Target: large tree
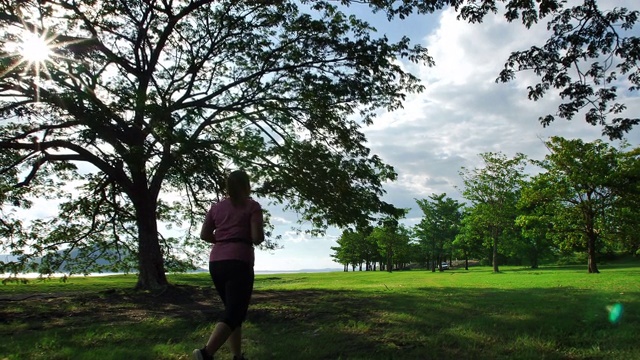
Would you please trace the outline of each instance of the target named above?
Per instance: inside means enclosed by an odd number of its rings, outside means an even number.
[[[498,256],[501,243],[513,237],[517,212],[516,207],[522,182],[526,177],[524,170],[526,155],[518,154],[511,159],[501,153],[486,152],[479,155],[483,161],[483,166],[472,169],[463,168],[460,172],[464,184],[463,195],[471,203],[466,216],[475,226],[479,226],[487,241],[486,245],[491,248],[492,256],[493,272],[499,272]]]
[[[232,168],[245,168],[252,176],[256,193],[301,214],[301,219],[320,231],[331,225],[367,224],[376,213],[396,214],[394,207],[381,200],[383,181],[396,179],[395,171],[367,149],[361,127],[371,122],[378,109],[396,110],[407,94],[422,90],[415,77],[403,71],[399,59],[432,65],[424,47],[412,46],[406,37],[393,44],[385,37],[376,38],[374,29],[364,21],[344,15],[330,2],[316,1],[305,4],[306,13],[293,1],[270,2],[193,0],[155,1],[0,0],[0,30],[5,34],[0,42],[0,138],[3,211],[33,206],[34,196],[59,203],[59,216],[28,223],[3,219],[3,244],[21,259],[2,268],[14,270],[41,256],[50,260],[40,270],[51,271],[61,264],[83,261],[75,271],[88,271],[93,260],[106,256],[139,270],[138,288],[153,288],[167,285],[165,271],[182,263],[194,239],[163,237],[159,224],[179,224],[184,220],[196,227],[208,205],[223,194],[225,172]],[[27,60],[19,49],[33,36],[47,43],[50,53],[36,62]]]
[[[637,231],[629,229],[626,224],[620,222],[628,218],[635,225],[640,214],[630,201],[637,198],[639,182],[637,150],[625,153],[600,140],[586,143],[579,139],[568,140],[560,137],[552,137],[546,144],[549,152],[543,161],[535,162],[545,170],[531,180],[534,185],[527,188],[525,200],[547,214],[551,213],[551,221],[554,238],[562,248],[584,250],[588,255],[588,273],[598,273],[597,256],[599,249],[607,242],[617,242],[623,239],[635,238]]]

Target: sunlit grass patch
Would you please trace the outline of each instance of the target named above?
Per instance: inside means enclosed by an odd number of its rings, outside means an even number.
[[[369,360],[457,358],[490,359],[640,359],[636,336],[640,331],[640,267],[611,266],[599,274],[587,274],[584,268],[544,268],[536,270],[503,266],[501,274],[493,274],[488,267],[440,272],[414,271],[388,273],[368,272],[259,275],[247,320],[243,327],[245,353],[253,359],[291,358],[292,354],[302,359],[365,359]],[[130,290],[136,284],[129,275],[121,278],[128,287],[113,281],[118,276],[94,281],[90,278],[71,279],[73,285],[50,282],[23,288],[33,292],[10,292],[27,300],[5,302],[0,310],[0,334],[5,341],[0,343],[0,353],[11,359],[186,359],[193,348],[203,345],[213,328],[221,308],[208,274],[169,274],[170,281],[178,285],[168,297]],[[609,320],[612,303],[624,308],[616,321]],[[231,357],[227,347],[222,347],[219,358]],[[29,297],[33,294],[47,294],[43,297]]]

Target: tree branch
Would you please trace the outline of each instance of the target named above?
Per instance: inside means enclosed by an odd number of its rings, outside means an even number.
[[[56,140],[43,142],[35,143],[23,143],[0,141],[0,149],[12,149],[23,150],[44,151],[51,149],[64,148],[76,152],[76,154],[46,154],[45,157],[38,161],[43,161],[35,168],[31,170],[34,175],[42,164],[47,161],[77,161],[90,163],[107,175],[123,187],[128,194],[134,192],[133,185],[122,169],[114,167],[108,163],[82,147],[68,141]]]

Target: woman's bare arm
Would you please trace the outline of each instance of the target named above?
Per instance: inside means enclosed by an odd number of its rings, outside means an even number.
[[[264,227],[262,211],[261,209],[252,216],[256,217],[251,219],[251,238],[253,245],[257,245],[261,244],[264,240]]]
[[[207,215],[202,226],[200,234],[200,238],[205,241],[211,243],[215,243],[215,234],[214,236],[215,225],[211,219],[210,216]]]

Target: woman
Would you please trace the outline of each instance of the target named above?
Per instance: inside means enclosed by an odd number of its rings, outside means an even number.
[[[227,198],[213,205],[207,213],[200,234],[202,239],[213,244],[210,254],[209,271],[216,289],[224,305],[224,313],[222,318],[216,325],[205,347],[193,351],[193,358],[197,360],[212,359],[217,350],[229,339],[230,348],[236,360],[244,359],[241,349],[241,325],[245,318],[253,289],[254,275],[254,246],[264,242],[263,214],[260,204],[250,198],[250,184],[248,175],[243,171],[238,170],[231,173],[227,179]]]

